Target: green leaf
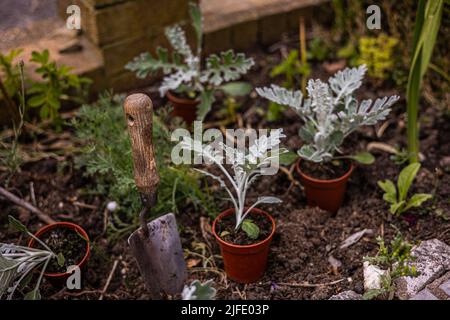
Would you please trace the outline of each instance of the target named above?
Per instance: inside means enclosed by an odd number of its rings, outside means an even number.
[[[206,90],[201,93],[200,98],[200,103],[197,108],[197,120],[202,121],[203,121],[206,115],[211,109],[212,104],[215,100],[214,96],[214,92],[211,90]]]
[[[220,237],[223,238],[231,234],[229,233],[231,232],[229,232],[225,230],[220,233]]]
[[[28,230],[26,226],[22,224],[19,220],[18,220],[13,217],[14,216],[8,215],[9,223],[11,227],[12,227],[18,231],[26,233],[28,233]]]
[[[281,112],[282,113],[286,108],[285,106],[278,104],[274,102],[270,102],[269,104],[268,111],[266,117],[268,121],[275,121],[280,119]]]
[[[11,287],[12,284],[17,274],[17,267],[13,267],[17,264],[15,263],[17,262],[9,260],[5,258],[0,254],[0,298],[6,293],[8,288]]]
[[[313,143],[314,141],[314,136],[316,132],[316,129],[312,121],[308,121],[301,127],[300,128],[298,133],[300,137],[304,142],[309,143]]]
[[[290,151],[288,151],[288,152],[280,154],[279,157],[279,163],[284,166],[288,166],[295,162],[299,157],[297,153]]]
[[[57,259],[58,265],[61,267],[63,267],[65,263],[65,258],[62,252],[60,252],[59,254],[58,252]]]
[[[408,201],[406,206],[404,210],[405,211],[412,207],[420,207],[422,203],[432,198],[433,196],[430,194],[418,193],[420,194],[414,194]]]
[[[394,184],[391,180],[387,180],[383,181],[378,181],[378,185],[381,189],[385,191],[385,194],[383,195],[383,199],[388,202],[392,204],[396,203],[397,201],[397,192],[396,188]]]
[[[206,69],[202,72],[200,80],[204,83],[208,83],[214,86],[219,86],[225,82],[237,80],[241,75],[246,73],[254,65],[254,61],[252,58],[248,58],[242,53],[235,54],[232,49],[225,52],[221,52],[220,57],[215,54],[210,55],[206,60]]]
[[[361,152],[357,154],[348,157],[362,164],[368,165],[373,163],[375,160],[374,156],[371,153],[367,152]]]
[[[189,297],[183,297],[183,299],[192,300],[213,300],[216,294],[216,290],[212,285],[213,281],[209,280],[203,283],[203,284],[198,280],[194,280],[189,287],[195,287],[195,292],[191,293]]]
[[[246,82],[231,82],[220,86],[218,89],[224,91],[227,95],[235,97],[238,96],[243,96],[247,95],[251,92],[253,88],[250,83]]]
[[[397,184],[398,185],[399,195],[399,200],[406,200],[406,197],[409,189],[421,165],[418,163],[412,163],[403,169],[400,173]]]
[[[28,100],[28,104],[29,106],[34,108],[35,107],[39,107],[43,105],[46,101],[46,97],[45,94],[41,94],[33,96],[29,99]]]
[[[413,57],[410,66],[407,87],[407,114],[408,124],[407,128],[408,142],[408,153],[410,156],[410,162],[417,162],[419,146],[418,135],[418,127],[417,122],[421,83],[423,77],[428,67],[432,54],[440,26],[444,5],[444,0],[427,1],[425,5],[425,0],[419,0],[418,7],[416,14],[416,19],[413,37]]]
[[[41,300],[41,297],[39,289],[33,289],[33,290],[29,292],[24,296],[24,300]]]
[[[249,219],[245,219],[242,223],[242,230],[246,233],[249,238],[254,240],[258,238],[259,234],[260,231],[258,226],[251,220]]]

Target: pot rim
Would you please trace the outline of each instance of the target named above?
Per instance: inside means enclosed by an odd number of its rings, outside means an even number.
[[[59,227],[72,229],[80,233],[86,240],[86,248],[85,253],[81,261],[77,263],[77,266],[80,267],[86,263],[89,257],[90,253],[90,240],[88,235],[84,229],[80,226],[74,223],[68,222],[58,222],[51,224],[47,225],[39,229],[34,235],[39,238],[43,234],[51,230]],[[53,278],[63,277],[71,274],[67,272],[63,273],[50,273],[44,272],[44,276],[48,277]],[[33,238],[31,238],[28,244],[29,247],[32,248],[34,247],[36,240]]]
[[[353,171],[355,167],[352,161],[349,161],[350,165],[349,169],[345,174],[338,178],[326,180],[327,179],[318,179],[310,176],[303,173],[300,167],[300,163],[303,159],[299,158],[296,163],[296,170],[299,175],[303,178],[313,182],[320,183],[334,183],[339,182],[343,180],[345,180],[350,176]]]
[[[236,248],[254,248],[262,245],[268,242],[272,239],[276,229],[276,224],[274,218],[267,212],[261,209],[257,208],[253,208],[250,212],[251,213],[257,212],[258,214],[262,214],[268,218],[272,226],[272,230],[270,234],[264,239],[256,243],[248,245],[238,245],[231,243],[225,241],[220,238],[215,231],[216,223],[224,217],[233,214],[235,210],[234,208],[230,208],[220,213],[214,220],[212,226],[212,232],[217,241],[221,244],[229,247]],[[244,208],[244,210],[246,209],[248,208]]]
[[[174,101],[176,103],[185,104],[189,104],[194,105],[200,103],[200,101],[198,98],[196,99],[181,98],[177,97],[174,93],[173,94],[170,90],[166,92],[166,97],[170,100]]]

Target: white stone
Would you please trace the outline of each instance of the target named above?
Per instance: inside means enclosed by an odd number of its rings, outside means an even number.
[[[371,264],[367,261],[366,260],[363,264],[364,285],[365,291],[367,291],[373,289],[380,289],[381,287],[381,276],[386,274],[389,271],[381,269],[377,266]]]
[[[429,284],[450,269],[450,246],[439,240],[435,239],[425,241],[412,249],[412,255],[417,259],[412,262],[419,274],[417,277],[408,277],[410,276],[401,277],[396,280],[397,296],[401,299],[405,300],[409,299],[425,288]]]

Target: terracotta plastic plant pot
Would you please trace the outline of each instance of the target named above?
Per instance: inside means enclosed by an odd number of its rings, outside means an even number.
[[[201,102],[198,100],[179,98],[169,91],[166,94],[166,96],[171,103],[173,107],[172,116],[176,117],[180,117],[186,122],[188,126],[191,126],[193,122],[196,119],[197,105]]]
[[[316,206],[324,210],[334,213],[336,213],[342,204],[346,189],[347,182],[354,169],[353,165],[350,161],[350,168],[344,175],[339,178],[330,180],[322,180],[311,177],[303,173],[300,166],[301,159],[299,159],[296,164],[296,169],[301,178],[301,181],[305,189],[306,198],[308,206]]]
[[[220,246],[222,255],[224,262],[225,271],[229,278],[239,283],[249,283],[254,282],[260,278],[264,273],[267,265],[267,261],[269,250],[269,246],[275,232],[275,221],[268,213],[259,209],[255,208],[251,210],[250,215],[254,215],[258,214],[263,215],[271,222],[272,228],[270,235],[265,239],[257,243],[249,245],[236,245],[222,240],[216,232],[216,225],[218,221],[229,215],[234,214],[235,210],[233,209],[229,209],[223,212],[213,221],[212,230],[213,233]]]
[[[44,234],[52,230],[60,228],[68,228],[77,231],[82,237],[86,239],[86,249],[83,258],[76,264],[82,271],[88,261],[90,253],[90,249],[89,238],[85,230],[78,225],[73,223],[67,222],[56,222],[56,223],[44,226],[35,233],[36,238],[41,238]],[[67,279],[72,273],[44,273],[44,275],[49,281],[52,285],[57,286],[61,286],[65,285]],[[27,245],[33,249],[36,245],[36,240],[32,238]]]

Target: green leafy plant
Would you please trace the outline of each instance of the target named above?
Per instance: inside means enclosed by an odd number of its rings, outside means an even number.
[[[174,91],[179,94],[184,94],[192,99],[199,98],[200,102],[197,112],[198,119],[202,121],[210,110],[214,99],[214,91],[222,89],[222,85],[230,81],[236,80],[248,71],[255,62],[241,53],[236,54],[231,50],[218,54],[212,54],[206,58],[206,67],[202,70],[201,61],[201,53],[203,33],[202,28],[202,16],[199,6],[194,3],[189,3],[189,11],[192,25],[196,33],[197,49],[195,55],[187,42],[185,32],[178,24],[165,29],[165,35],[174,50],[170,59],[167,49],[158,47],[155,59],[150,53],[143,53],[127,64],[125,68],[136,73],[138,78],[144,78],[157,71],[162,70],[165,76],[159,90],[162,97],[169,91]]]
[[[369,152],[363,152],[355,155],[343,156],[334,156],[336,151],[341,153],[340,148],[345,138],[361,126],[375,124],[379,121],[384,120],[391,110],[391,106],[400,98],[396,96],[378,98],[374,103],[370,98],[359,103],[354,96],[354,91],[360,87],[365,73],[367,69],[364,65],[357,68],[347,69],[338,72],[325,83],[320,80],[309,80],[307,89],[309,97],[305,100],[301,91],[290,91],[275,85],[268,88],[257,88],[256,90],[259,95],[275,103],[292,107],[304,122],[298,133],[305,143],[298,152],[299,156],[306,160],[318,163],[327,162],[336,159],[349,158],[368,165],[374,161],[374,157]]]
[[[64,257],[62,253],[56,254],[42,241],[31,233],[22,223],[13,217],[9,216],[10,225],[17,230],[31,237],[41,245],[45,249],[38,249],[11,244],[0,243],[0,298],[7,293],[7,299],[11,300],[18,289],[24,288],[30,281],[34,270],[42,266],[38,279],[34,287],[31,291],[24,295],[24,300],[39,300],[41,297],[39,290],[42,279],[46,269],[51,259],[56,259],[60,266],[64,266]]]
[[[419,102],[422,79],[426,72],[431,58],[441,21],[444,3],[444,0],[419,0],[416,16],[413,39],[413,51],[408,79],[406,99],[407,97],[407,121],[408,149],[410,156],[410,163],[418,162],[419,143],[418,114]]]
[[[50,119],[58,125],[60,121],[59,114],[59,110],[61,106],[61,101],[74,101],[80,104],[84,102],[83,96],[86,94],[87,86],[91,83],[90,79],[71,73],[72,68],[64,65],[57,66],[55,61],[50,61],[49,51],[46,49],[41,52],[33,51],[31,61],[39,65],[35,72],[42,76],[42,82],[33,82],[27,93],[31,95],[27,105],[32,108],[39,108],[39,114],[42,119]],[[75,94],[70,95],[70,90],[76,90]]]
[[[299,59],[299,54],[298,50],[291,50],[286,58],[273,68],[270,74],[271,77],[283,76],[285,80],[283,82],[282,86],[288,89],[292,89],[296,86],[294,85],[300,81],[295,79],[300,76],[307,77],[311,71],[309,63],[303,64]],[[270,102],[267,114],[267,120],[274,121],[279,119],[286,106],[274,102]]]
[[[364,257],[364,260],[387,271],[381,276],[381,288],[377,289],[371,289],[366,292],[363,297],[366,300],[370,300],[380,296],[388,296],[389,299],[392,299],[395,292],[395,287],[394,280],[403,276],[417,276],[418,272],[413,264],[414,258],[411,254],[412,244],[403,239],[402,235],[398,232],[394,239],[391,241],[389,246],[385,246],[385,240],[381,237],[377,237],[377,241],[379,248],[377,255],[373,257]]]
[[[383,33],[382,33],[375,37],[361,37],[359,40],[359,54],[356,62],[358,65],[365,64],[368,70],[368,75],[375,78],[384,79],[391,75],[391,71],[395,64],[395,54],[394,50],[398,44],[398,40]]]
[[[420,168],[420,163],[413,163],[404,168],[400,173],[397,183],[397,188],[391,180],[378,181],[378,185],[384,192],[383,199],[392,205],[390,207],[390,212],[395,215],[399,216],[406,211],[414,207],[420,207],[422,203],[432,198],[432,194],[419,193],[415,194],[408,198],[408,191]]]
[[[203,283],[198,280],[194,280],[190,285],[185,286],[182,292],[182,300],[214,300],[217,290],[212,286],[213,280],[209,280]]]
[[[109,227],[110,237],[113,241],[126,234],[138,224],[138,219],[136,214],[141,208],[140,198],[134,182],[131,146],[122,107],[125,96],[106,93],[102,95],[95,104],[81,106],[77,118],[72,123],[76,131],[76,136],[86,144],[75,158],[76,167],[82,167],[87,176],[95,178],[96,189],[91,192],[105,196],[110,201],[115,201],[117,209],[112,214],[113,220]],[[198,210],[202,210],[210,214],[216,212],[213,205],[212,196],[207,188],[202,188],[199,174],[193,173],[187,165],[174,166],[171,160],[172,145],[169,128],[164,124],[166,122],[178,127],[181,123],[170,122],[167,110],[160,110],[164,112],[153,116],[153,135],[156,161],[161,180],[158,189],[158,200],[156,206],[152,208],[152,214],[156,215],[169,212],[178,212],[180,207],[184,208],[191,204]]]

